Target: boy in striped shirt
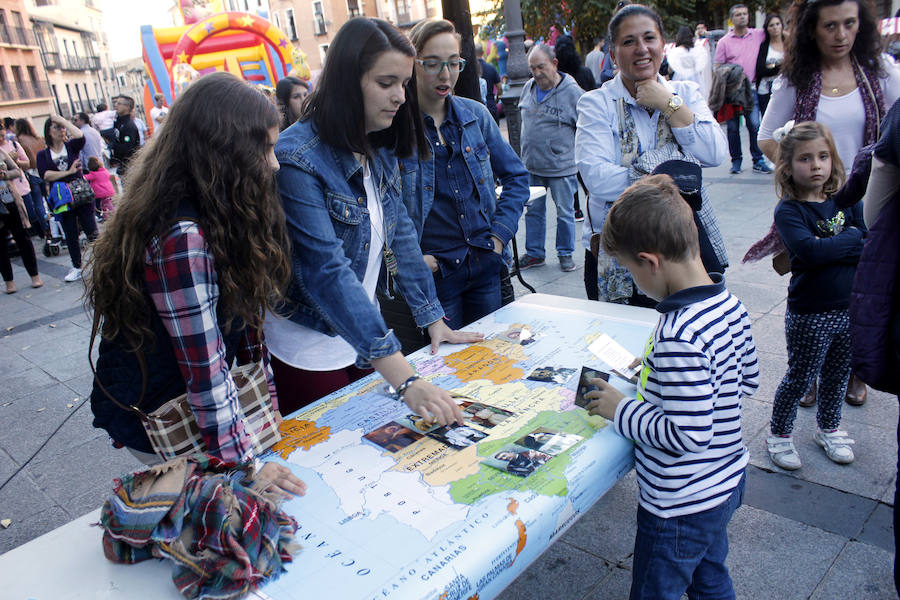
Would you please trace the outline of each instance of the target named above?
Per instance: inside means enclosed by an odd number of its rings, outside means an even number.
[[[749,318],[741,302],[725,289],[722,274],[707,274],[700,259],[698,235],[691,210],[668,175],[648,176],[628,188],[610,209],[602,231],[603,250],[628,268],[641,291],[658,301],[660,317],[646,348],[635,398],[628,398],[600,378],[592,381],[600,390],[586,394],[589,411],[611,420],[619,433],[635,442],[635,467],[640,490],[631,599],[680,599],[685,591],[690,598],[734,598],[732,583],[724,563],[728,550],[727,525],[742,500],[748,452],[741,438],[741,399],[757,390],[759,371]]]

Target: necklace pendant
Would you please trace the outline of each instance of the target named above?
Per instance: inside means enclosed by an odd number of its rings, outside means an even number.
[[[391,248],[385,248],[383,252],[385,263],[389,273],[392,277],[396,277],[399,272],[397,260]]]

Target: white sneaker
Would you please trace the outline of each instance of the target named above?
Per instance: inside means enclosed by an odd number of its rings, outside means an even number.
[[[799,455],[796,451],[793,441],[792,436],[784,437],[774,435],[767,437],[767,450],[771,460],[776,465],[787,470],[796,470],[802,467]]]
[[[854,439],[850,439],[847,432],[839,430],[828,432],[818,429],[814,435],[814,440],[818,445],[824,449],[829,459],[838,464],[848,464],[854,461],[855,457],[850,445],[855,443]]]
[[[82,279],[82,269],[78,268],[72,268],[69,272],[63,279],[67,282],[74,282]]]

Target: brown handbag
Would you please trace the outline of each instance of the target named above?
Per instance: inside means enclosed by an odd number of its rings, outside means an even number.
[[[142,353],[137,351],[143,379],[140,399],[136,405],[126,406],[116,400],[100,383],[91,355],[94,342],[99,326],[99,317],[95,312],[89,348],[89,362],[98,386],[111,401],[123,410],[135,413],[140,419],[155,453],[166,460],[180,456],[208,452],[186,393],[170,400],[148,414],[139,408],[146,390],[146,367]],[[237,388],[241,416],[245,430],[250,436],[255,456],[260,455],[278,442],[281,438],[268,387],[268,383],[261,353],[261,346],[257,346],[259,358],[248,364],[236,366],[230,371]]]
[[[772,257],[772,267],[779,275],[783,276],[791,272],[791,266],[789,256],[787,250],[783,250]]]

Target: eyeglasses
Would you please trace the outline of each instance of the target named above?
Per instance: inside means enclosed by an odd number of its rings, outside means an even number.
[[[429,75],[439,74],[443,69],[445,65],[450,73],[463,71],[466,64],[466,60],[462,58],[456,58],[447,61],[443,61],[431,59],[417,59],[416,61],[423,69]]]

